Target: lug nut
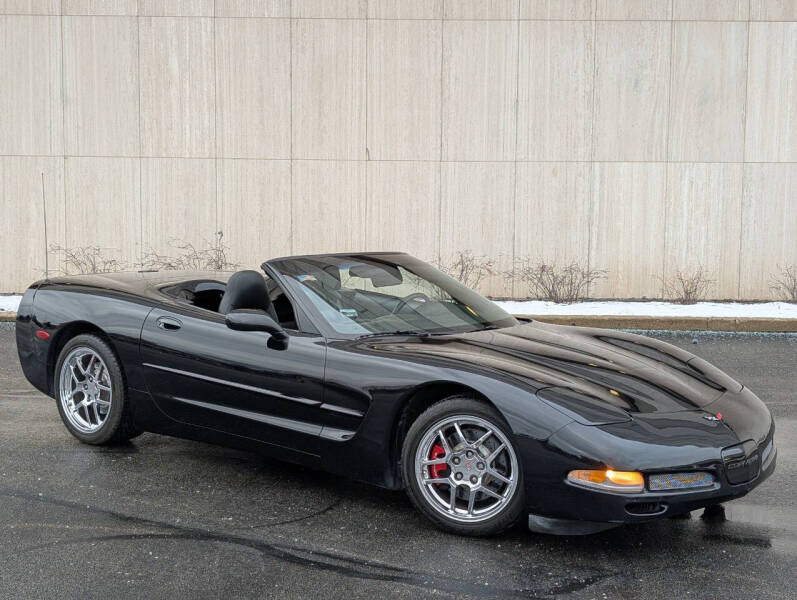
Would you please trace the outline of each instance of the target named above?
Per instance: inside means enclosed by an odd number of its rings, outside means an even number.
[[[473,456],[473,452],[469,450],[470,451],[467,451],[466,455],[468,458],[472,458]]]
[[[460,459],[458,457],[454,457],[452,460],[453,464],[457,465],[460,464]]]
[[[477,462],[477,467],[479,470],[483,470],[485,467],[484,463],[483,462],[479,462],[478,464]]]
[[[478,480],[478,478],[474,475],[470,477],[470,480],[472,484],[476,484]]]
[[[455,475],[455,479],[457,480],[461,480],[463,476],[461,472],[457,472]]]

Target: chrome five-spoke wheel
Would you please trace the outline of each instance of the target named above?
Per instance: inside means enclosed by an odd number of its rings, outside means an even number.
[[[62,362],[59,378],[59,397],[64,414],[74,428],[83,433],[95,433],[101,429],[109,415],[113,398],[110,373],[105,363],[98,353],[88,347],[75,347]]]
[[[495,425],[480,417],[471,415],[453,415],[440,420],[428,427],[417,447],[414,468],[416,480],[424,498],[431,507],[449,519],[464,523],[478,523],[493,518],[504,510],[512,499],[518,482],[518,464],[512,445],[501,430]]]

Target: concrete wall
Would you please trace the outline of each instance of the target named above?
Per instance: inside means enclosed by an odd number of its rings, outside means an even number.
[[[274,254],[400,248],[429,259],[467,249],[494,258],[501,268],[511,268],[515,256],[583,263],[609,270],[609,277],[592,291],[595,296],[658,296],[657,277],[702,264],[718,279],[713,297],[768,298],[771,272],[797,258],[797,0],[0,0],[0,291],[22,290],[44,266],[39,174],[44,171],[50,241],[68,246],[100,245],[123,260],[136,261],[150,248],[164,252],[173,237],[200,244],[222,228],[236,261],[253,265]],[[496,295],[523,294],[496,276],[482,289]]]

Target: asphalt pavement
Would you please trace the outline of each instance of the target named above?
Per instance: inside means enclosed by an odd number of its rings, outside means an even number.
[[[62,425],[54,401],[34,390],[22,376],[16,353],[13,325],[0,323],[0,598],[426,598],[797,598],[797,351],[796,334],[654,334],[717,364],[759,394],[775,416],[778,465],[775,475],[745,498],[725,505],[725,512],[707,519],[698,510],[689,518],[622,527],[588,537],[553,537],[530,533],[522,526],[492,539],[468,539],[438,532],[413,510],[406,496],[251,454],[205,444],[146,434],[121,447],[101,448],[79,444]]]

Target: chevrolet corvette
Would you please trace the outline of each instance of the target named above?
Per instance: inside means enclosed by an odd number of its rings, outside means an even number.
[[[618,525],[672,517],[743,496],[767,478],[775,468],[774,422],[765,405],[747,388],[701,358],[667,343],[626,332],[553,325],[516,317],[430,265],[403,253],[350,253],[269,259],[257,272],[145,272],[67,276],[41,280],[26,290],[19,309],[15,336],[24,376],[38,389],[55,400],[66,429],[81,442],[98,445],[125,442],[146,431],[251,450],[391,489],[405,489],[416,508],[438,528],[463,535],[493,535],[522,520],[534,531],[562,534],[592,533]]]

